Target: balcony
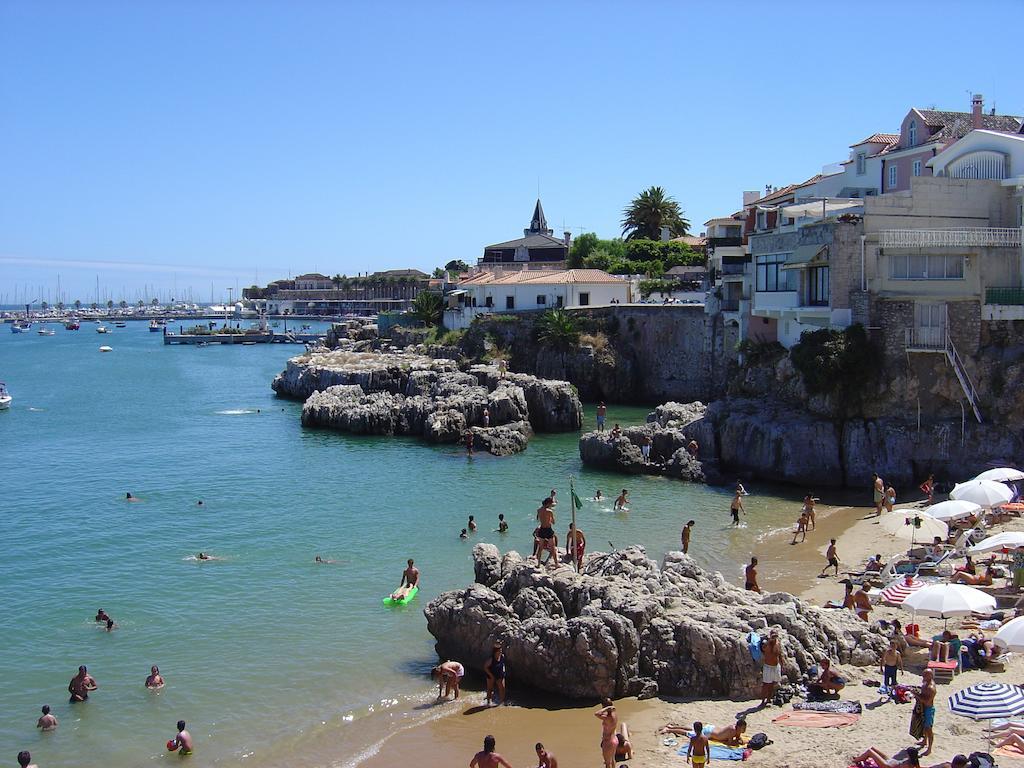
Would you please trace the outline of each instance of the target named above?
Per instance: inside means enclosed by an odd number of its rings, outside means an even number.
[[[735,237],[711,237],[707,239],[707,248],[711,251],[720,246],[725,247],[731,247],[742,246],[743,242],[743,238],[740,235]]]
[[[879,234],[879,245],[884,248],[985,247],[1021,247],[1021,228],[1006,228],[980,227],[976,228],[891,230],[882,230]]]
[[[985,300],[985,304],[990,305],[1017,306],[1024,305],[1024,288],[1011,287],[1009,288],[990,288],[986,289]]]
[[[744,274],[745,267],[745,263],[723,263],[721,269],[721,275],[740,275]]]

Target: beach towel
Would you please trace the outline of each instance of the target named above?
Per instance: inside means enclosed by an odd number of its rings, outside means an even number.
[[[859,721],[860,715],[852,713],[819,712],[811,711],[794,711],[781,714],[771,720],[775,724],[785,726],[818,728],[843,727],[855,724]]]
[[[827,712],[861,714],[862,712],[862,706],[858,701],[840,700],[833,701],[809,702],[797,702],[793,704],[793,709],[803,711]]]
[[[748,648],[754,662],[759,664],[762,660],[761,639],[757,633],[752,631],[748,634],[747,638]]]
[[[1024,760],[1024,752],[1022,752],[1013,746],[1004,746],[995,750],[995,755],[1015,760]]]
[[[709,749],[711,760],[742,761],[746,760],[751,754],[751,750],[742,748],[734,748],[715,742],[710,742]],[[677,754],[684,757],[686,756],[689,744],[677,750]]]

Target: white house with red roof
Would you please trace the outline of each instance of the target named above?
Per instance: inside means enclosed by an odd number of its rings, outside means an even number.
[[[460,282],[457,289],[446,295],[447,304],[444,314],[444,326],[449,329],[467,328],[477,315],[605,305],[616,303],[628,303],[630,299],[630,282],[597,269],[572,269],[567,270],[519,270],[509,271],[481,270]]]

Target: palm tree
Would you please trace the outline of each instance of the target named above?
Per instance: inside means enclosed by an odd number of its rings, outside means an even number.
[[[626,240],[643,239],[659,240],[661,236],[661,227],[668,227],[671,237],[678,237],[688,234],[690,224],[678,203],[666,193],[662,187],[653,186],[640,193],[623,212],[622,232]]]
[[[76,300],[75,299],[74,306],[76,310],[80,310],[81,308],[81,302],[80,300]]]
[[[443,301],[442,297],[439,293],[424,291],[417,296],[413,303],[412,311],[414,316],[422,323],[427,326],[440,326],[443,318]]]
[[[538,318],[534,326],[534,331],[537,341],[543,345],[565,352],[578,344],[580,333],[576,319],[564,310],[554,309],[546,312]]]
[[[109,311],[113,308],[114,304],[112,300],[108,300],[106,305]]]

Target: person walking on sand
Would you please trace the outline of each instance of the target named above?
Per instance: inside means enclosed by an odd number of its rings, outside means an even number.
[[[919,739],[918,746],[925,749],[919,754],[924,757],[931,753],[934,737],[933,730],[936,710],[935,706],[936,688],[934,681],[934,672],[928,668],[922,674],[922,687],[914,694],[917,700],[915,707],[920,709],[921,725],[921,731],[922,735]]]
[[[894,505],[896,501],[896,492],[894,487],[890,485],[885,490],[883,504],[887,512],[892,513]]]
[[[881,477],[880,478],[876,472],[872,474],[873,497],[873,501],[875,508],[876,516],[881,516],[882,509],[884,501],[884,483]]]
[[[731,504],[730,509],[732,521],[734,527],[739,526],[740,522],[739,516],[742,511],[745,515],[745,511],[740,491],[737,489],[734,494]]]
[[[806,537],[808,521],[808,516],[806,510],[802,509],[799,517],[797,521],[797,527],[791,544],[797,544],[796,538],[802,534],[801,542],[805,541]]]
[[[817,499],[810,494],[812,493],[807,493],[804,498],[803,503],[803,511],[806,513],[810,530],[814,530],[816,527],[816,511],[815,506]]]
[[[689,520],[682,529],[681,536],[682,550],[684,554],[688,554],[688,549],[690,544],[692,531],[695,524],[695,520]]]
[[[693,724],[693,736],[690,737],[686,755],[686,762],[695,766],[702,766],[711,763],[709,739],[703,734],[704,728],[703,723],[696,720]]]
[[[827,565],[821,570],[821,575],[824,576],[826,571],[832,566],[835,570],[835,575],[838,576],[840,562],[837,550],[837,540],[832,538],[826,552]]]
[[[605,431],[606,414],[607,410],[605,403],[602,400],[599,404],[596,410],[596,415],[597,431],[601,432]]]
[[[498,707],[505,701],[506,693],[506,672],[503,648],[500,643],[495,643],[490,656],[483,666],[486,677],[486,702],[489,707],[492,703]]]
[[[758,560],[756,557],[752,557],[749,565],[745,569],[745,590],[762,593],[757,581],[757,568]]]
[[[615,758],[615,751],[617,744],[616,734],[618,725],[618,718],[615,706],[611,700],[607,697],[602,700],[602,707],[594,715],[601,721],[602,733],[600,745],[605,768],[614,768]]]
[[[777,630],[772,630],[762,646],[762,678],[760,707],[764,707],[769,704],[782,681],[782,664],[783,658],[782,649]]]
[[[83,702],[88,700],[90,692],[97,690],[98,685],[93,677],[88,674],[86,665],[81,665],[78,669],[78,673],[70,682],[68,688],[70,695],[70,703]]]
[[[933,474],[929,474],[928,478],[919,486],[921,491],[926,495],[926,504],[929,505],[933,504],[935,479]]]
[[[891,639],[889,646],[883,654],[880,661],[881,670],[883,677],[883,686],[890,689],[894,688],[897,684],[897,671],[903,672],[903,657],[898,648],[895,639]]]
[[[43,705],[41,709],[42,714],[40,718],[38,718],[36,727],[45,732],[55,730],[59,724],[57,717],[51,714],[49,705]]]
[[[475,754],[470,763],[470,768],[498,768],[500,765],[504,768],[512,768],[511,764],[502,756],[495,751],[496,742],[494,736],[488,734],[484,739],[483,746],[483,750]]]
[[[547,750],[542,743],[538,742],[535,746],[535,750],[538,758],[538,764],[537,768],[558,768],[558,761],[554,754]]]

